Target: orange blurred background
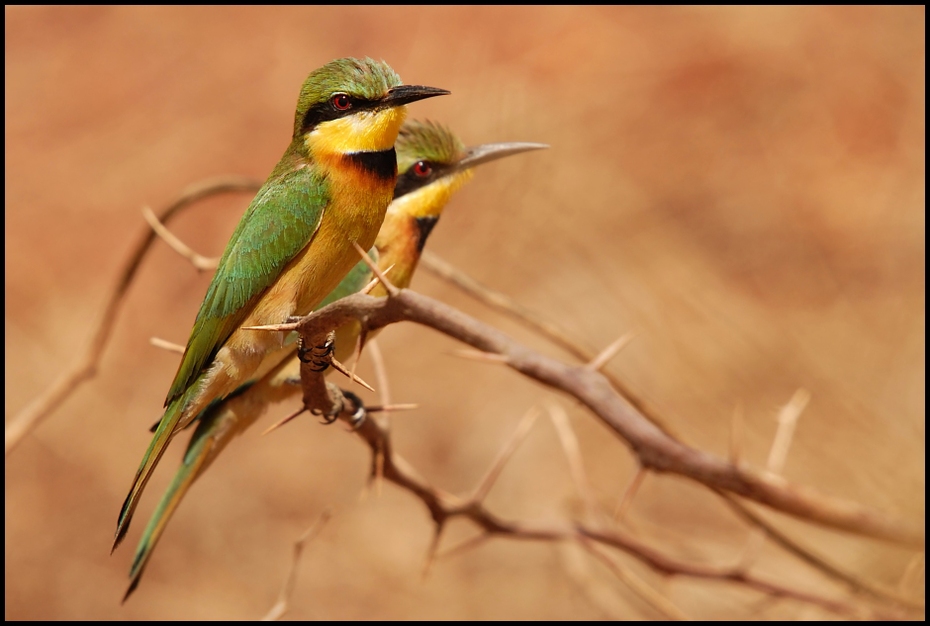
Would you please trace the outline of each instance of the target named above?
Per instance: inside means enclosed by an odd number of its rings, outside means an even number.
[[[637,337],[608,367],[656,405],[684,441],[726,456],[734,406],[744,409],[743,459],[764,466],[779,409],[802,386],[813,398],[800,420],[784,472],[786,478],[923,524],[925,500],[925,12],[923,8],[6,8],[6,421],[77,361],[131,247],[145,228],[140,207],[161,208],[189,184],[223,173],[265,178],[288,144],[297,92],[309,71],[338,56],[369,56],[387,60],[405,81],[450,89],[453,95],[410,105],[410,116],[444,121],[467,142],[546,141],[552,149],[487,165],[454,200],[431,238],[429,250],[600,348],[629,330]],[[173,445],[150,484],[124,546],[108,555],[119,506],[147,443],[179,357],[149,346],[149,336],[184,343],[209,279],[159,242],[131,290],[97,375],[6,458],[6,619],[255,619],[273,605],[290,564],[292,542],[330,505],[336,514],[303,555],[289,616],[296,619],[655,618],[660,616],[576,546],[498,540],[435,563],[427,579],[420,574],[433,529],[423,504],[392,485],[360,502],[369,466],[369,450],[340,426],[323,427],[307,416],[264,438],[258,433],[296,405],[280,405],[227,449],[178,509],[134,597],[120,607],[134,545],[184,446]],[[551,398],[569,410],[597,497],[611,510],[636,468],[627,448],[578,405],[496,366],[451,358],[454,341],[414,325],[397,325],[380,335],[395,401],[421,405],[394,418],[396,450],[438,486],[463,495],[472,489],[529,406]],[[667,552],[698,563],[733,563],[751,534],[713,494],[679,477],[649,476],[627,515],[641,536]],[[557,521],[578,515],[578,500],[552,423],[540,419],[489,495],[488,507],[506,518]],[[817,609],[725,584],[660,577],[622,555],[623,562],[693,618],[828,618]],[[896,587],[916,552],[770,515],[794,538],[860,576]],[[242,195],[208,201],[171,224],[177,234],[203,254],[218,255],[250,198]],[[517,325],[422,271],[413,288],[470,312],[542,351],[571,360]],[[844,590],[768,544],[753,571],[835,598]],[[446,547],[476,531],[456,521],[443,539]],[[923,596],[923,564],[902,591]],[[364,357],[359,374],[374,380]]]

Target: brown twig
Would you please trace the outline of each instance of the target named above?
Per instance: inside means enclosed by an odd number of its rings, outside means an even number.
[[[592,541],[582,539],[578,542],[591,554],[601,562],[622,582],[634,593],[667,619],[683,621],[692,619],[670,601],[647,584],[630,570],[615,561]]]
[[[473,493],[477,496],[463,499],[435,487],[423,478],[392,449],[388,431],[374,420],[365,420],[353,432],[367,443],[373,455],[380,449],[383,455],[383,470],[385,479],[410,492],[426,505],[435,524],[433,536],[424,566],[424,575],[435,559],[445,523],[454,517],[462,517],[473,522],[480,530],[478,535],[443,553],[444,557],[470,549],[495,536],[528,541],[578,541],[591,552],[593,542],[621,550],[662,574],[708,579],[744,585],[758,590],[772,597],[787,598],[813,605],[847,617],[869,615],[864,607],[810,593],[765,580],[744,570],[692,564],[678,561],[637,540],[610,529],[588,527],[582,524],[574,526],[535,524],[530,522],[504,520],[488,510],[480,500],[488,492],[488,487],[514,449],[530,420],[528,415]],[[605,561],[614,573],[621,572],[622,578],[638,594],[666,616],[683,617],[661,595],[595,548],[594,555]],[[308,402],[320,401],[320,396],[307,390],[316,387],[322,379],[322,373],[308,369],[302,371],[302,382]],[[301,322],[300,332],[314,333],[312,321],[326,319],[341,308],[338,302]],[[367,297],[361,296],[352,308],[366,310],[370,321],[378,319],[372,308],[357,306]],[[354,424],[357,418],[347,406],[337,417]],[[306,408],[316,413],[324,410],[323,406],[307,403]],[[402,304],[409,293],[403,289],[394,300]],[[871,615],[885,617],[900,617],[894,613],[885,613],[875,610]],[[402,306],[412,306],[409,301]]]
[[[610,344],[605,348],[584,366],[591,371],[599,371],[633,339],[634,335],[632,332],[628,332]]]
[[[170,231],[154,213],[148,206],[142,208],[143,217],[157,235],[170,247],[180,255],[188,260],[197,269],[201,271],[210,270],[215,270],[218,266],[220,257],[206,257],[196,252],[188,246]]]
[[[601,512],[584,468],[583,459],[577,437],[571,426],[567,411],[554,401],[547,404],[548,413],[556,431],[569,465],[570,472],[577,492],[583,503],[588,514],[593,516]]]
[[[313,540],[319,533],[331,517],[332,513],[330,509],[325,509],[318,519],[298,538],[293,547],[292,562],[276,603],[262,619],[262,621],[275,621],[283,617],[289,607],[289,601],[294,589],[298,567],[305,544]]]
[[[647,472],[642,466],[638,466],[636,472],[625,489],[614,511],[614,517],[615,521],[621,521],[632,502],[646,476]]]
[[[909,609],[920,611],[924,609],[923,603],[917,602],[891,589],[879,584],[863,580],[844,571],[802,546],[754,512],[732,495],[717,491],[731,509],[747,523],[764,531],[767,538],[785,550],[831,578],[847,585],[851,591],[864,593],[876,599],[898,604]]]
[[[83,383],[95,376],[99,361],[111,335],[116,318],[130,286],[143,260],[157,237],[155,231],[147,228],[133,249],[111,294],[87,350],[73,367],[65,373],[49,388],[38,396],[7,423],[5,431],[5,454],[9,454],[25,436],[56,409]],[[254,192],[260,187],[260,183],[244,177],[226,176],[201,182],[187,189],[159,215],[159,220],[164,223],[180,212],[203,198],[221,193]]]
[[[790,515],[826,526],[922,548],[924,541],[923,529],[856,503],[822,494],[811,488],[794,485],[780,477],[743,465],[737,467],[724,460],[688,446],[664,433],[620,397],[601,374],[576,366],[571,366],[528,349],[498,330],[488,326],[453,308],[410,290],[400,290],[394,297],[376,298],[359,294],[342,299],[306,317],[295,326],[283,325],[306,334],[318,333],[355,319],[371,331],[404,320],[426,325],[483,351],[508,356],[508,366],[528,377],[576,398],[627,443],[645,469],[682,475],[708,486],[753,500]]]
[[[578,532],[587,538],[618,549],[636,558],[658,572],[664,574],[738,583],[755,589],[773,597],[789,598],[821,607],[835,613],[851,617],[861,617],[864,612],[861,608],[842,601],[827,598],[772,582],[741,569],[687,563],[668,557],[639,541],[616,531],[599,530],[595,531],[580,526]]]
[[[471,495],[470,500],[476,502],[482,503],[493,486],[507,462],[528,434],[539,415],[539,410],[533,406],[523,417],[508,442],[501,450],[489,469]]]
[[[178,344],[154,336],[149,339],[150,344],[161,349],[183,355],[185,348],[183,345]]]
[[[135,249],[109,302],[85,358],[43,394],[11,420],[7,428],[7,455],[25,435],[56,408],[83,382],[92,378],[115,321],[115,317],[136,272],[156,235],[150,230]],[[382,464],[391,466],[383,470],[389,479],[412,492],[423,500],[435,519],[462,515],[476,522],[483,533],[459,548],[464,549],[493,535],[503,535],[532,540],[555,540],[576,538],[578,533],[555,527],[536,526],[500,520],[486,512],[480,504],[469,503],[430,487],[399,457],[389,455],[388,432],[383,430],[382,436],[375,439],[385,449]],[[480,285],[449,266],[437,270],[437,263],[443,263],[431,255],[425,255],[422,265],[457,285],[471,295],[516,318],[583,361],[589,362],[597,356],[592,351],[582,347],[557,326],[544,321],[530,311],[521,307],[508,298]],[[861,581],[837,569],[798,545],[750,511],[729,493],[715,489],[748,522],[760,528],[776,543],[818,569],[847,584],[855,591],[863,591],[876,598],[890,601],[921,611],[922,605],[872,584]],[[856,512],[865,510],[855,505],[827,499],[827,518],[839,516],[841,524],[852,524],[851,530],[898,540],[913,545],[923,545],[923,533],[878,516],[876,521],[873,512],[866,510],[864,531],[855,527]],[[179,211],[199,200],[218,193],[258,190],[259,182],[233,177],[225,177],[219,180],[207,181],[184,192],[179,199],[165,210],[158,222],[166,222]],[[604,373],[610,382],[641,414],[661,425],[654,410],[610,374]],[[510,361],[509,351],[499,352],[490,347],[499,337],[483,337],[479,334],[468,342],[499,361]],[[548,384],[545,368],[537,375],[523,369],[533,369],[533,364],[519,362],[510,366]],[[185,254],[182,247],[173,246],[199,269],[206,269],[202,258],[187,247],[189,254]],[[801,488],[800,497],[788,498],[803,506],[805,502],[816,501],[822,497]],[[311,403],[326,397],[332,411],[336,407],[335,394],[324,386],[325,395],[310,396]],[[767,593],[767,597],[792,596],[776,585],[774,590],[759,588]],[[812,512],[800,512],[799,517],[815,519],[825,513],[815,506]],[[397,320],[385,321],[374,318],[369,320],[372,328],[405,318],[401,315]],[[774,486],[776,492],[797,490],[782,481]],[[749,469],[748,485],[753,488],[760,479]],[[428,321],[415,320],[415,316],[409,319],[444,330]],[[341,393],[336,389],[341,406],[347,406]],[[711,475],[709,482],[720,482],[721,476]],[[575,387],[579,381],[569,380],[565,386]],[[634,439],[629,443],[639,455]],[[723,482],[733,479],[724,473]],[[610,425],[609,419],[594,411]],[[519,350],[527,350],[509,340]],[[432,497],[423,498],[424,493],[433,493]],[[604,391],[595,384],[594,392]],[[305,403],[309,396],[304,385]],[[673,469],[658,469],[658,471],[677,471]],[[692,459],[685,454],[685,463]],[[369,441],[360,430],[359,435]],[[772,508],[780,508],[776,501]],[[655,452],[646,447],[646,453]],[[706,483],[700,477],[691,477]],[[731,575],[729,579],[740,583]],[[812,603],[822,605],[819,600]],[[170,238],[164,239],[171,245]]]
[[[515,302],[511,298],[476,281],[432,253],[425,252],[420,265],[480,301],[512,317],[531,330],[548,339],[580,360],[590,362],[596,354],[570,335],[567,331]],[[753,513],[732,496],[718,491],[746,522],[759,528],[776,544],[828,576],[846,583],[855,591],[861,591],[875,597],[917,610],[923,610],[923,604],[909,599],[878,584],[865,581],[834,566],[788,538],[776,528]],[[645,416],[655,423],[667,433],[671,432],[653,408],[618,379],[607,372],[602,372],[618,391]],[[743,430],[743,406],[739,403],[734,410],[731,434],[730,460],[733,465],[740,465]],[[632,483],[625,491],[618,505],[615,517],[619,522],[647,471],[639,468]],[[507,356],[459,349],[455,354],[465,357],[496,362],[505,362]]]
[[[93,370],[107,339],[124,291],[128,288],[141,260],[154,239],[150,232],[132,257],[102,320],[88,356],[90,370],[82,371],[80,364],[11,421],[7,429],[7,453],[32,428],[70,395],[83,381],[94,376]],[[426,253],[421,262],[422,266],[462,289],[470,295],[511,316],[582,360],[591,361],[595,353],[582,346],[565,331],[518,304],[508,297],[477,282],[430,253]],[[170,233],[164,225],[176,213],[198,201],[219,193],[258,190],[260,182],[237,177],[223,177],[200,183],[188,189],[155,220],[162,228],[153,228],[155,234],[163,237],[167,244],[191,261],[197,268],[205,264],[195,262],[196,258],[207,258],[194,252],[175,236],[165,237]],[[782,533],[753,514],[733,497],[722,493],[729,503],[748,522],[762,529],[774,542],[830,576],[846,582],[854,588],[909,606],[922,606],[839,570],[786,538]],[[605,372],[609,380],[637,409],[667,432],[654,410],[610,374]],[[731,462],[739,464],[739,448],[742,428],[741,407],[740,414],[734,417],[734,436]],[[486,354],[500,361],[507,356]],[[640,479],[646,475],[641,467],[636,476]],[[93,357],[93,346],[98,346],[97,354]],[[375,277],[371,286],[381,281]]]
[[[509,316],[552,342],[582,362],[589,363],[596,359],[597,353],[560,326],[543,318],[531,310],[521,305],[505,294],[492,289],[470,277],[431,252],[425,250],[421,257],[419,266],[457,287],[467,294],[492,308]],[[618,392],[643,415],[668,435],[677,438],[677,434],[660,415],[658,410],[620,379],[609,372],[602,373]]]

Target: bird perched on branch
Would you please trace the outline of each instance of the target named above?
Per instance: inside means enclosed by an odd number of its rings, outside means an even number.
[[[391,267],[389,278],[396,287],[404,288],[409,285],[427,239],[452,195],[472,176],[474,166],[514,154],[547,147],[543,144],[527,143],[497,143],[465,148],[461,141],[446,128],[435,123],[410,121],[401,128],[396,144],[399,175],[395,187],[394,196],[370,254],[382,272]],[[130,573],[131,582],[126,597],[135,589],[151,554],[174,511],[191,486],[232,439],[254,423],[269,405],[295,394],[299,389],[299,360],[292,346],[287,358],[266,375],[243,385],[224,400],[215,402],[201,415],[180,467],[149,521],[138,546]],[[372,273],[367,264],[359,262],[332,293],[323,300],[321,306],[361,290],[371,281]],[[342,360],[353,351],[360,327],[350,323],[338,329],[336,339],[336,357]],[[372,295],[388,295],[379,283],[372,291]]]
[[[246,211],[228,243],[198,313],[180,365],[167,396],[165,410],[121,509],[113,549],[123,539],[143,489],[170,440],[215,400],[222,399],[248,381],[271,369],[287,355],[282,335],[243,328],[281,322],[290,316],[310,313],[359,261],[354,242],[366,249],[373,244],[393,195],[397,174],[394,144],[406,114],[405,104],[450,92],[432,87],[402,85],[399,77],[387,64],[369,59],[338,59],[310,73],[299,94],[291,144]]]

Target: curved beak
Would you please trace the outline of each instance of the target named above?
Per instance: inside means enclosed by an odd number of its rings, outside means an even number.
[[[395,107],[431,97],[450,94],[450,91],[433,87],[412,85],[400,85],[390,89],[379,104],[383,107]]]
[[[520,142],[511,142],[507,143],[499,143],[483,144],[467,148],[464,158],[454,165],[453,171],[460,171],[474,167],[481,164],[489,162],[512,155],[530,151],[548,148],[548,144]]]

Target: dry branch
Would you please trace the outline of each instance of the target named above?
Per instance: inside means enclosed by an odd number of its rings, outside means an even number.
[[[627,587],[661,614],[666,619],[684,621],[692,619],[669,600],[656,591],[631,571],[614,560],[593,542],[582,539],[578,542],[591,554],[606,566],[614,575],[617,579],[624,583]]]
[[[434,486],[421,476],[401,457],[393,451],[389,430],[373,419],[366,419],[357,425],[359,407],[351,403],[344,403],[345,410],[336,417],[358,426],[353,431],[368,444],[374,458],[380,457],[383,477],[410,492],[425,504],[435,524],[434,537],[430,547],[425,570],[434,561],[444,525],[455,516],[468,519],[480,529],[480,534],[443,553],[443,557],[472,548],[495,536],[531,541],[576,541],[601,560],[637,594],[668,617],[682,618],[684,614],[640,579],[611,559],[592,544],[616,548],[635,558],[661,574],[707,579],[747,586],[774,598],[786,598],[812,605],[846,617],[903,617],[895,611],[864,606],[807,592],[764,579],[742,568],[713,566],[679,561],[615,529],[581,524],[543,524],[502,519],[486,508],[482,501],[501,468],[528,430],[536,414],[535,409],[529,412],[470,497],[462,498]],[[347,319],[357,319],[375,328],[385,325],[397,317],[418,320],[428,304],[439,304],[407,290],[402,290],[392,298],[373,298],[359,294],[333,304],[298,322],[278,326],[300,331],[305,336],[320,336],[318,329],[338,325]],[[321,372],[306,367],[300,374],[307,410],[325,413],[333,399],[319,395],[320,384],[326,385]],[[588,490],[583,472],[572,472],[581,492]],[[578,453],[571,444],[565,450],[569,457]],[[471,329],[480,336],[484,328]]]
[[[731,494],[738,494],[802,518],[838,528],[923,547],[923,531],[856,504],[830,498],[738,463],[741,428],[734,430],[730,464],[680,444],[662,423],[656,411],[608,372],[603,375],[632,406],[626,405],[591,367],[573,367],[531,352],[505,335],[439,303],[409,291],[402,291],[392,298],[378,301],[360,296],[337,303],[304,320],[302,330],[321,333],[349,319],[360,319],[366,332],[403,319],[430,326],[477,348],[483,359],[506,364],[528,376],[577,398],[627,442],[641,463],[637,483],[649,470],[674,472],[693,478],[719,493],[746,522],[763,531],[775,543],[831,577],[848,585],[852,590],[920,612],[924,606],[880,585],[864,582],[807,551],[749,509]],[[546,541],[576,540],[590,550],[591,540],[623,550],[657,570],[665,573],[725,580],[757,588],[769,597],[791,597],[847,616],[864,614],[852,606],[757,579],[740,569],[681,564],[615,532],[580,527],[538,525],[501,520],[485,509],[480,501],[492,485],[479,484],[473,497],[465,500],[429,485],[404,460],[391,451],[388,427],[369,417],[357,432],[371,447],[373,475],[381,475],[416,495],[427,506],[437,526],[431,558],[446,520],[456,516],[466,517],[482,528],[481,534],[446,552],[444,556],[472,547],[493,536]],[[79,363],[7,424],[6,454],[33,428],[59,406],[81,383],[93,377],[126,292],[157,235],[199,269],[209,269],[212,261],[194,252],[166,229],[162,223],[197,201],[219,193],[256,191],[260,183],[237,177],[223,177],[189,188],[157,218],[146,216],[153,228],[138,243],[125,266],[88,349]],[[584,362],[607,360],[626,340],[619,340],[599,356],[558,327],[502,295],[480,284],[434,256],[426,254],[422,265],[481,301],[513,317]],[[303,372],[304,405],[332,417],[359,416],[355,396],[347,398],[335,385],[326,385],[318,374]],[[383,365],[379,364],[379,388],[388,386],[381,380]],[[392,408],[386,397],[382,405]]]
[[[616,548],[633,556],[658,572],[664,574],[738,583],[755,589],[773,597],[784,597],[819,606],[832,612],[849,617],[864,617],[863,610],[845,602],[798,590],[788,588],[780,584],[765,580],[740,568],[732,568],[686,563],[666,556],[637,540],[614,531],[595,531],[580,527],[579,532],[586,538]]]
[[[8,455],[27,434],[56,409],[82,384],[96,375],[97,366],[115,325],[115,320],[131,284],[144,258],[158,236],[154,230],[147,228],[145,233],[140,237],[113,290],[87,349],[76,364],[59,378],[51,387],[37,397],[8,422],[5,428],[5,454]],[[226,176],[199,183],[188,188],[157,217],[163,223],[168,221],[179,212],[206,197],[222,193],[255,192],[261,184],[249,178],[234,176]]]
[[[744,464],[736,466],[722,459],[690,447],[667,435],[616,393],[604,376],[581,366],[572,366],[530,350],[503,333],[453,308],[410,290],[401,290],[395,297],[379,298],[357,294],[333,303],[298,322],[277,326],[282,330],[298,330],[306,337],[318,336],[326,330],[354,320],[370,331],[401,321],[410,321],[430,327],[482,351],[506,356],[508,366],[526,376],[577,399],[610,428],[630,447],[642,467],[650,471],[675,473],[692,479],[709,487],[741,496],[802,519],[829,527],[916,547],[924,546],[923,529],[856,503],[822,494],[811,488],[792,484],[782,478]]]
[[[863,580],[848,573],[802,546],[754,512],[732,495],[717,491],[718,495],[747,523],[762,530],[769,540],[826,575],[847,585],[854,592],[861,592],[877,599],[895,603],[912,610],[920,611],[924,608],[922,604],[880,584]]]
[[[276,603],[262,619],[262,621],[276,621],[285,615],[289,608],[289,601],[294,589],[298,567],[305,544],[313,540],[319,533],[332,515],[331,510],[325,509],[315,523],[305,530],[295,543],[293,547],[292,562]]]
[[[591,362],[595,357],[594,351],[586,347],[565,329],[517,303],[508,296],[480,283],[432,253],[425,251],[420,265],[458,288],[468,295],[507,315],[582,361]],[[868,582],[841,570],[787,537],[783,533],[751,511],[735,497],[717,491],[743,520],[764,532],[768,538],[784,549],[825,574],[848,585],[855,591],[861,591],[875,597],[920,611],[924,606],[880,585]],[[608,372],[603,373],[619,393],[644,415],[670,436],[674,436],[673,432],[659,415],[654,407],[638,396],[626,385]],[[740,465],[743,428],[743,408],[740,403],[734,410],[730,446],[730,460],[733,465]],[[647,472],[641,466],[630,485],[626,488],[614,514],[616,521],[620,520]],[[452,352],[458,356],[491,362],[506,362],[506,355],[461,349]]]
[[[566,331],[553,323],[544,321],[540,316],[514,302],[510,298],[479,283],[433,254],[423,264],[441,278],[460,288],[467,294],[505,313],[582,360],[588,360],[589,369],[605,357],[610,358],[630,340],[631,334],[624,335],[599,355],[577,343]],[[922,605],[884,586],[866,581],[840,569],[789,538],[776,528],[751,511],[736,498],[718,490],[717,492],[744,521],[760,530],[777,545],[830,577],[847,585],[854,591],[860,592],[916,610],[922,610]],[[740,464],[743,425],[741,404],[734,408],[730,447],[730,462],[735,465]],[[613,518],[618,521],[622,519],[647,471],[640,467],[618,502]],[[206,259],[182,242],[162,225],[158,229],[153,225],[157,233],[164,238],[167,244],[199,268],[196,259]],[[390,406],[382,355],[372,341],[372,354],[378,374],[383,406]],[[504,355],[458,348],[451,353],[457,356],[503,364],[508,358]],[[637,398],[619,381],[605,373],[611,383],[637,407],[643,410],[651,410]],[[375,454],[373,479],[380,494],[381,472],[383,460],[380,452]],[[267,433],[299,415],[302,410],[285,418],[268,429]],[[361,293],[367,293],[381,280],[376,277]],[[655,415],[648,412],[644,414],[657,424],[663,424]],[[391,268],[383,272],[386,276]]]
[[[458,288],[470,296],[498,311],[506,314],[550,341],[584,363],[594,362],[599,353],[586,346],[558,324],[545,319],[533,311],[521,305],[508,296],[490,288],[473,279],[431,252],[424,250],[419,265]],[[660,415],[658,410],[620,379],[608,372],[603,372],[605,376],[619,393],[643,415],[669,436],[678,437]],[[618,349],[626,343],[622,342]]]

